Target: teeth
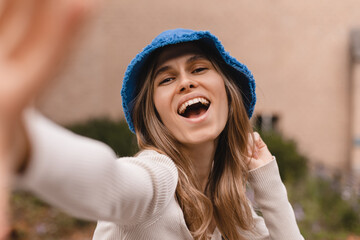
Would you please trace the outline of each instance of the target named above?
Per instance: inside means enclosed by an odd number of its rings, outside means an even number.
[[[191,99],[183,103],[179,108],[178,113],[180,114],[184,113],[187,107],[189,106],[200,102],[201,103],[204,105],[209,105],[209,101],[207,99],[200,97],[192,99]]]

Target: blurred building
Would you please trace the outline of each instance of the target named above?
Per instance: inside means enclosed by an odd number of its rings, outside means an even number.
[[[301,151],[310,158],[313,166],[321,165],[332,171],[340,171],[349,175],[360,171],[360,153],[356,153],[360,145],[360,65],[358,47],[356,29],[360,27],[360,0],[337,0],[299,1],[277,0],[258,1],[232,0],[219,1],[211,0],[182,0],[124,1],[108,0],[85,31],[84,37],[66,64],[66,68],[59,81],[54,82],[40,100],[40,109],[51,118],[61,124],[83,121],[89,118],[106,116],[115,119],[123,117],[120,94],[122,78],[127,65],[135,55],[159,33],[166,29],[182,27],[203,30],[209,30],[219,37],[227,50],[251,69],[257,81],[258,102],[255,115],[259,116],[261,126],[267,129],[275,128],[289,138],[295,139]]]

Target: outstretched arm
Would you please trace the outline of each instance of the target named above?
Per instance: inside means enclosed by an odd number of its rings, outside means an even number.
[[[25,123],[32,146],[31,159],[25,172],[15,178],[16,187],[30,191],[50,204],[59,208],[76,217],[91,220],[99,220],[115,222],[121,225],[133,225],[148,220],[160,212],[174,196],[175,189],[177,184],[177,170],[174,163],[166,156],[153,151],[144,151],[135,157],[125,157],[117,160],[115,153],[106,145],[97,141],[77,135],[55,124],[34,111],[28,110],[25,115]]]
[[[147,151],[135,158],[123,158],[117,161],[115,155],[111,149],[102,143],[76,135],[60,127],[33,111],[24,109],[45,85],[54,73],[61,59],[66,55],[68,46],[82,23],[87,12],[92,6],[90,0],[0,0],[5,12],[0,19],[0,169],[7,173],[23,170],[20,174],[14,176],[16,186],[33,192],[49,203],[62,209],[75,216],[87,219],[112,221],[121,224],[135,224],[149,219],[159,213],[173,197],[177,183],[177,168],[169,158],[154,151]],[[5,212],[8,193],[7,189],[1,188],[0,196],[3,200],[0,212],[0,230],[4,235],[7,230],[3,227],[6,220]],[[0,185],[9,179],[1,175]]]

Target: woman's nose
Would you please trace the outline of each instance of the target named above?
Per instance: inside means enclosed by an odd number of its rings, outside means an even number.
[[[198,85],[199,84],[188,76],[182,76],[180,80],[179,89],[179,93],[187,92],[188,91],[197,87]]]

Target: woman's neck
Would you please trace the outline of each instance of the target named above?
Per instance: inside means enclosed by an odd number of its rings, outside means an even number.
[[[210,172],[212,168],[216,147],[216,142],[206,142],[208,143],[203,143],[198,145],[186,146],[185,149],[186,154],[188,155],[193,163],[199,180],[202,188],[201,190],[204,191],[207,183]]]

